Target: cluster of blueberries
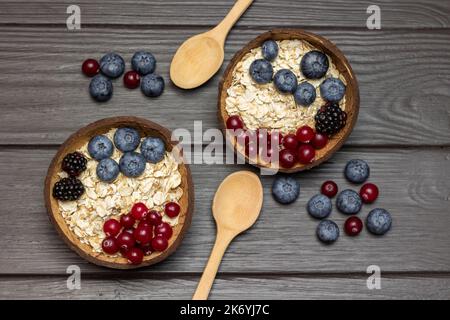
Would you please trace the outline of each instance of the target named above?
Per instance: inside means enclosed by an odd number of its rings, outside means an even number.
[[[116,130],[114,137],[114,144],[106,135],[98,135],[93,137],[88,144],[88,151],[91,157],[98,161],[96,173],[100,180],[106,182],[111,182],[115,180],[120,172],[128,177],[138,177],[144,172],[147,161],[151,163],[156,163],[162,160],[165,154],[165,146],[163,140],[158,137],[147,137],[141,142],[141,137],[139,133],[135,128],[124,127]],[[114,146],[123,153],[119,161],[119,165],[112,157],[114,150]],[[140,153],[135,151],[138,147],[140,143]]]
[[[310,215],[317,219],[324,219],[319,224],[316,230],[317,237],[324,243],[332,243],[338,239],[340,233],[338,225],[333,220],[325,219],[332,213],[332,205],[331,198],[337,194],[338,188],[334,182],[330,181],[326,181],[322,186],[321,194],[314,195],[307,203],[307,210]],[[350,216],[345,223],[344,227],[347,234],[351,236],[357,235],[362,229],[363,223],[358,217],[354,216],[360,212],[363,203],[372,203],[378,196],[378,189],[374,184],[368,183],[363,185],[359,193],[353,190],[349,189],[344,190],[339,193],[336,200],[336,206],[340,212]],[[279,176],[274,181],[272,188],[272,193],[275,200],[280,203],[287,204],[294,202],[298,197],[300,193],[300,186],[297,180],[291,177],[285,176]],[[370,211],[366,219],[366,227],[373,235],[382,235],[391,229],[392,222],[392,218],[390,214],[387,210],[381,208],[377,208]],[[369,178],[370,172],[370,168],[365,160],[353,159],[348,162],[345,168],[344,174],[347,180],[354,184],[362,184]]]
[[[93,59],[89,59],[85,60],[82,66],[82,70],[84,74],[93,78],[90,83],[89,90],[90,94],[95,101],[103,102],[107,101],[112,97],[113,91],[113,85],[111,79],[115,79],[121,76],[125,70],[125,61],[119,54],[112,52],[106,54],[100,59],[99,63]],[[141,90],[147,97],[157,97],[161,95],[165,86],[164,80],[161,76],[154,73],[156,66],[156,59],[150,52],[139,51],[134,54],[131,61],[132,70],[125,73],[123,80],[125,86],[130,89],[136,88],[140,85]]]
[[[278,55],[279,48],[275,40],[266,40],[262,46],[262,53],[263,59],[256,59],[250,66],[250,75],[255,82],[259,84],[267,84],[273,80],[275,86],[278,91],[284,94],[293,94],[296,103],[303,106],[309,106],[316,100],[316,89],[312,84],[306,81],[299,83],[296,76],[291,70],[285,69],[278,70],[275,74],[271,63]],[[306,53],[302,58],[300,64],[300,70],[306,79],[319,79],[325,76],[329,68],[329,63],[328,58],[324,53],[314,50]],[[330,102],[339,102],[344,96],[346,88],[344,83],[340,79],[332,77],[327,77],[320,85],[320,94],[323,99]]]

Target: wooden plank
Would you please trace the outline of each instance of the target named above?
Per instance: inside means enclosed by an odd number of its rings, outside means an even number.
[[[381,275],[381,289],[368,290],[366,283],[368,276],[338,276],[316,277],[270,276],[253,277],[243,276],[232,277],[219,275],[211,292],[210,299],[316,299],[450,299],[450,276],[385,276]],[[123,274],[116,277],[92,277],[84,278],[81,273],[81,290],[67,290],[67,277],[63,276],[49,277],[36,276],[30,277],[12,277],[0,278],[0,299],[147,299],[190,299],[201,275],[189,276],[177,276],[173,277],[162,275],[134,279]]]
[[[301,182],[301,196],[295,204],[288,206],[278,205],[271,196],[270,189],[273,177],[263,176],[264,198],[263,212],[255,227],[239,237],[230,247],[221,266],[221,272],[365,272],[367,266],[374,264],[379,265],[383,272],[412,271],[450,271],[448,226],[450,222],[449,207],[450,173],[449,169],[450,148],[424,148],[420,150],[371,148],[344,148],[329,161],[318,168],[295,175]],[[105,272],[109,270],[89,264],[70,251],[58,236],[48,220],[44,207],[42,187],[47,168],[55,149],[1,148],[0,155],[0,230],[3,246],[9,249],[0,251],[0,274],[64,274],[68,265],[78,264],[84,272]],[[314,234],[317,222],[306,213],[305,207],[308,199],[318,191],[322,182],[328,179],[334,179],[342,189],[351,187],[341,175],[345,162],[352,158],[366,159],[371,166],[371,180],[380,187],[381,195],[375,204],[365,206],[360,214],[363,219],[372,207],[384,207],[393,214],[393,230],[383,237],[370,236],[366,231],[356,238],[342,235],[338,242],[331,246],[325,246],[317,241]],[[195,211],[192,225],[178,251],[163,263],[143,270],[149,272],[202,272],[214,240],[215,229],[210,209],[210,204],[216,189],[222,179],[231,172],[252,167],[243,165],[193,165],[192,169],[196,195]],[[341,227],[346,217],[335,210],[331,216]]]
[[[131,0],[119,2],[112,0],[104,0],[96,1],[80,0],[75,3],[81,7],[82,24],[148,25],[190,26],[194,25],[207,26],[215,25],[222,20],[233,4],[235,0],[209,1],[205,0],[187,1],[169,1]],[[244,27],[264,26],[328,26],[365,28],[368,15],[365,11],[374,2],[366,0],[340,0],[330,1],[304,0],[300,1],[284,0],[257,0],[236,25]],[[418,0],[380,0],[375,3],[381,7],[382,28],[416,27],[414,28],[433,27],[440,28],[449,26],[450,6],[447,1],[431,0],[424,1]],[[19,6],[17,1],[9,0],[3,0],[0,9],[0,22],[5,23],[56,24],[64,25],[67,18],[66,8],[74,3],[69,0],[60,1],[52,0],[41,0],[28,2]]]
[[[158,60],[157,71],[169,81],[168,70],[171,58],[178,45],[188,36],[199,31],[191,29],[136,29],[124,27],[120,29],[88,28],[78,33],[69,33],[60,29],[41,27],[28,28],[16,27],[0,27],[0,98],[2,115],[0,119],[0,144],[59,144],[78,128],[100,118],[117,115],[135,115],[149,118],[169,128],[186,128],[192,131],[194,122],[201,119],[204,129],[217,127],[217,90],[219,77],[222,71],[203,87],[193,91],[184,91],[176,88],[169,82],[163,95],[157,99],[146,98],[139,91],[125,89],[119,79],[114,82],[115,88],[114,97],[107,104],[99,105],[91,100],[87,91],[89,80],[78,71],[83,60],[88,57],[98,58],[102,53],[113,50],[123,54],[128,62],[133,52],[142,48],[152,50]],[[375,32],[327,29],[318,31],[333,41],[346,53],[359,79],[361,95],[361,107],[359,119],[348,145],[450,145],[450,124],[448,112],[450,97],[449,87],[450,83],[450,31],[415,31]],[[265,30],[234,30],[228,40],[225,65],[232,55],[248,41]]]

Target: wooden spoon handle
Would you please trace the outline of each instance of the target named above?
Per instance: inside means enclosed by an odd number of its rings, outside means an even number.
[[[215,35],[216,39],[224,43],[227,35],[232,27],[236,22],[252,3],[255,0],[237,0],[235,4],[227,15],[211,32]]]
[[[206,300],[208,297],[215,278],[220,264],[223,256],[228,246],[235,236],[236,235],[228,231],[219,229],[214,246],[209,259],[202,276],[193,297],[193,300]]]

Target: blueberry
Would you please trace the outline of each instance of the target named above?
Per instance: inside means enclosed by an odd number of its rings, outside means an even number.
[[[362,205],[362,201],[358,193],[352,190],[348,189],[345,190],[341,192],[340,192],[336,200],[336,205],[337,207],[342,213],[350,215],[357,214],[361,209]]]
[[[338,225],[334,222],[330,220],[322,220],[318,225],[316,231],[317,236],[319,240],[325,243],[330,244],[334,242],[338,239],[340,233]]]
[[[306,78],[311,79],[320,79],[325,75],[328,70],[329,66],[329,62],[327,56],[323,53],[319,51],[310,51],[303,56],[301,61],[300,66],[301,71]]]
[[[332,204],[330,199],[326,196],[321,194],[317,194],[310,199],[307,204],[307,210],[309,214],[315,218],[320,219],[321,219],[325,218],[329,216],[332,210]]]
[[[264,59],[256,59],[258,60],[254,60],[250,66],[249,71],[250,71],[250,75],[255,82],[259,84],[264,84],[268,83],[272,80],[273,74],[273,68],[270,62]]]
[[[284,93],[294,93],[297,87],[297,78],[293,72],[289,70],[285,69],[282,69],[277,72],[276,73],[274,77],[274,83],[279,92]]]
[[[321,85],[320,86],[320,92],[323,99],[328,101],[331,102],[339,102],[344,96],[346,88],[344,84],[341,80],[336,78],[330,77],[323,81]]]
[[[146,75],[154,72],[156,67],[156,60],[152,54],[148,52],[139,51],[134,54],[131,61],[132,69],[139,73],[141,75]]]
[[[96,172],[97,176],[101,181],[110,182],[114,181],[117,177],[119,173],[119,166],[116,161],[110,158],[105,158],[100,161],[97,165]]]
[[[93,98],[97,101],[99,102],[103,102],[108,101],[111,97],[113,93],[113,86],[111,80],[101,75],[98,75],[93,78],[92,79],[89,86],[89,92],[92,97]]]
[[[114,143],[117,148],[121,151],[123,152],[127,152],[134,151],[138,146],[140,142],[140,136],[138,131],[132,128],[126,127],[122,128],[117,129],[114,135]]]
[[[271,40],[266,40],[262,45],[262,54],[265,59],[269,61],[273,61],[277,57],[279,49],[277,44],[275,41]]]
[[[163,78],[159,75],[153,74],[148,74],[141,79],[141,90],[144,94],[145,95],[149,97],[156,97],[160,96],[163,92],[165,87],[165,83]]]
[[[354,159],[349,161],[346,165],[344,172],[345,177],[351,182],[354,183],[359,184],[364,182],[369,178],[370,174],[370,168],[368,164],[363,160],[358,159]]]
[[[135,152],[128,152],[123,154],[119,161],[120,170],[125,176],[130,177],[137,177],[141,175],[145,170],[146,162],[145,158],[139,153]]]
[[[103,135],[98,135],[96,136],[95,136],[89,141],[88,146],[88,152],[92,158],[99,161],[100,160],[111,157],[113,153],[114,149],[114,148],[113,144],[109,138]]]
[[[152,163],[156,163],[160,161],[164,158],[165,152],[165,145],[162,139],[161,139],[157,137],[148,137],[143,140],[143,141],[140,148],[141,152],[141,153],[147,161]]]
[[[108,53],[101,58],[100,61],[100,69],[102,73],[108,77],[112,78],[116,78],[122,75],[125,69],[125,64],[124,60],[121,56],[117,54],[112,52],[113,53]]]
[[[315,101],[316,97],[316,90],[313,85],[307,82],[302,82],[304,83],[300,83],[294,93],[294,99],[297,104],[304,106],[308,106],[312,104]]]
[[[389,231],[391,227],[392,223],[392,218],[390,214],[387,210],[379,208],[374,208],[376,209],[371,210],[368,215],[366,219],[366,226],[368,230],[372,233],[376,235],[382,235]]]
[[[293,202],[298,198],[300,191],[300,185],[297,180],[291,177],[283,176],[279,176],[275,178],[275,179],[272,185],[272,195],[276,201],[282,204],[289,204]]]

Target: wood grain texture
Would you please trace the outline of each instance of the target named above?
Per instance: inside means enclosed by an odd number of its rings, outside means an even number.
[[[217,102],[218,80],[224,68],[205,85],[193,91],[185,91],[176,88],[169,82],[168,72],[170,60],[179,43],[199,30],[146,29],[134,29],[86,28],[82,32],[70,33],[61,28],[32,27],[0,27],[0,98],[2,115],[0,119],[0,144],[60,144],[72,133],[86,124],[105,117],[124,115],[132,115],[149,118],[170,129],[179,128],[193,129],[194,120],[202,120],[203,129],[220,127],[217,118]],[[376,32],[330,29],[317,31],[332,41],[342,50],[350,62],[357,76],[360,88],[361,104],[358,122],[347,143],[353,145],[450,145],[449,91],[450,81],[450,30],[432,31],[382,31]],[[133,52],[142,48],[152,51],[158,60],[157,72],[162,74],[168,83],[164,94],[156,99],[145,98],[138,90],[127,90],[119,80],[114,81],[114,96],[107,104],[98,105],[90,99],[88,92],[89,79],[83,76],[80,71],[81,62],[88,57],[99,58],[102,53],[113,50],[122,53],[128,64]],[[232,31],[226,46],[226,65],[234,53],[250,40],[267,29]],[[16,72],[23,69],[27,61],[27,72]]]
[[[75,3],[80,6],[82,15],[82,24],[143,25],[191,26],[193,25],[210,26],[217,24],[223,18],[233,5],[234,0],[209,1],[205,0],[177,0],[130,0],[118,2],[113,0],[79,0]],[[304,0],[300,1],[284,0],[256,0],[237,25],[244,27],[252,27],[264,25],[268,27],[280,27],[284,26],[295,27],[327,26],[346,27],[358,27],[365,28],[368,15],[366,11],[367,7],[375,2],[367,0],[338,0],[330,1]],[[407,27],[426,28],[440,28],[450,26],[450,5],[448,1],[436,0],[379,0],[374,3],[381,7],[382,28],[403,28]],[[0,22],[5,23],[56,24],[64,25],[67,18],[66,8],[74,3],[69,0],[44,0],[30,1],[23,5],[18,5],[17,1],[11,0],[2,0],[0,7]],[[184,18],[180,20],[180,12]]]
[[[450,173],[449,169],[450,157],[450,148],[411,149],[355,148],[344,148],[329,161],[312,170],[294,175],[301,182],[301,195],[297,202],[289,206],[283,206],[276,203],[271,196],[270,189],[273,177],[262,177],[264,192],[263,211],[255,226],[232,243],[222,262],[220,272],[364,272],[369,264],[378,264],[385,272],[408,271],[450,271],[448,226],[450,222],[449,208]],[[61,240],[47,218],[42,195],[43,182],[47,168],[56,149],[39,149],[18,147],[0,149],[0,232],[4,246],[9,249],[0,251],[0,274],[64,274],[68,265],[78,264],[84,272],[111,272],[106,269],[94,266],[83,260],[70,250]],[[333,246],[324,246],[315,239],[315,229],[318,222],[307,215],[305,208],[307,200],[319,190],[321,183],[327,179],[334,179],[342,189],[351,187],[341,175],[346,161],[353,158],[367,159],[371,167],[371,181],[380,187],[380,196],[375,204],[365,206],[359,216],[364,219],[371,208],[380,207],[388,209],[393,215],[393,229],[384,237],[371,236],[365,231],[357,238],[342,236]],[[196,194],[195,211],[191,228],[176,253],[162,263],[142,270],[144,272],[202,272],[214,241],[215,229],[211,211],[211,201],[220,181],[229,173],[242,169],[253,169],[245,165],[220,165],[210,166],[193,164],[191,168]],[[346,218],[335,210],[331,217],[341,226]]]
[[[338,299],[450,299],[450,276],[384,276],[382,273],[381,290],[368,290],[366,284],[367,276],[329,276],[325,277],[285,276],[262,276],[258,277],[238,276],[218,276],[209,299],[231,299],[235,300],[244,299]],[[0,299],[106,299],[143,299],[147,300],[190,299],[198,280],[199,276],[175,276],[131,278],[125,276],[91,277],[85,277],[81,274],[81,290],[68,290],[66,284],[68,276],[10,277],[0,277]]]

